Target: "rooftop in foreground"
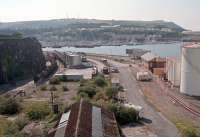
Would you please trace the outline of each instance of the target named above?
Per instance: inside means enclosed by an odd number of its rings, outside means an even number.
[[[120,137],[118,126],[115,117],[113,113],[106,110],[102,108],[94,106],[91,104],[85,101],[81,100],[81,101],[72,105],[70,111],[67,111],[69,112],[63,114],[61,118],[57,125],[46,137]]]

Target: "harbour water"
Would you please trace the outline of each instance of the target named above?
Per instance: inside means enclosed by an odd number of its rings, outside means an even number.
[[[151,50],[151,52],[162,57],[179,57],[181,52],[181,46],[184,44],[182,43],[173,43],[169,44],[155,44],[137,45],[132,45],[114,46],[103,46],[91,48],[82,48],[70,47],[52,48],[43,48],[44,51],[54,51],[52,50],[63,51],[79,52],[92,53],[102,54],[119,55],[126,56],[126,49],[130,49],[135,48],[142,49]]]

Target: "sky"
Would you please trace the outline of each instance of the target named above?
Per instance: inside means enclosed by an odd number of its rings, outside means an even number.
[[[196,31],[200,31],[200,0],[0,0],[0,22],[26,21],[29,20],[44,20],[48,19],[71,18],[105,19],[126,20],[147,20],[145,21],[154,20],[159,20],[172,21],[185,28]]]

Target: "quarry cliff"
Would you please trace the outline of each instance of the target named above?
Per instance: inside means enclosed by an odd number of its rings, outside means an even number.
[[[0,84],[7,83],[11,81],[14,81],[21,78],[27,78],[34,77],[41,73],[45,68],[45,60],[44,56],[42,52],[41,45],[36,38],[17,38],[9,37],[10,36],[6,37],[0,38]]]

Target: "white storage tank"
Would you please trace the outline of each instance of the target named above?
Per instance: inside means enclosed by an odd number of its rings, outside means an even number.
[[[200,96],[200,43],[194,43],[196,44],[191,44],[183,47],[182,49],[182,53],[181,70],[181,83],[180,92],[188,95],[195,96]]]
[[[168,81],[174,86],[178,87],[179,85],[180,87],[181,75],[181,63],[180,59],[176,58],[167,58],[166,65],[166,72]]]

